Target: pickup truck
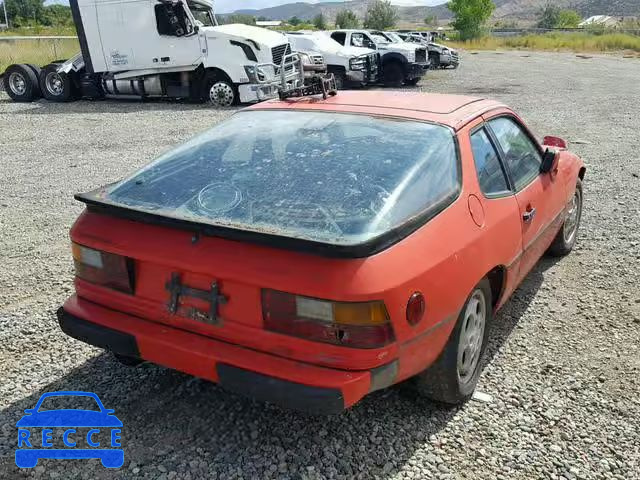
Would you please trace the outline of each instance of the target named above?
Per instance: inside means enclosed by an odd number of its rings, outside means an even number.
[[[425,74],[429,64],[426,47],[414,44],[402,43],[394,43],[381,32],[376,31],[343,29],[326,32],[330,37],[343,46],[366,48],[375,50],[380,54],[381,79],[385,86],[392,87],[398,87],[403,85],[416,85]]]
[[[405,42],[420,44],[427,47],[431,66],[434,69],[451,67],[456,68],[459,66],[459,55],[457,51],[442,44],[435,43],[426,36],[422,35],[418,32],[384,32],[389,36],[397,40],[401,40]]]
[[[327,66],[328,73],[334,75],[338,89],[364,86],[377,83],[379,71],[379,56],[375,50],[367,48],[342,45],[326,35],[318,32],[289,32],[287,36],[294,50],[302,55],[309,52],[316,52],[322,55]]]

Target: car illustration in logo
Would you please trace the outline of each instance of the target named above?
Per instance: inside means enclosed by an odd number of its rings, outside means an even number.
[[[25,410],[26,415],[17,422],[18,432],[18,447],[15,453],[16,465],[21,468],[34,468],[40,459],[100,459],[103,466],[109,468],[120,468],[124,462],[124,453],[121,447],[121,432],[122,422],[113,414],[114,410],[106,409],[95,393],[76,391],[60,391],[46,393],[41,396],[34,408]],[[98,409],[62,409],[46,410],[41,408],[44,401],[52,397],[66,397],[67,402],[86,400],[86,396],[96,401]]]

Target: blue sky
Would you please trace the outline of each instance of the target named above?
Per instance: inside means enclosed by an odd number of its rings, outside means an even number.
[[[242,9],[257,9],[270,7],[287,3],[294,3],[297,1],[304,1],[307,3],[319,3],[319,0],[293,0],[289,1],[285,0],[219,0],[214,1],[217,12],[224,13]],[[392,3],[398,5],[435,5],[445,3],[446,0],[392,0]],[[324,1],[342,1],[340,0],[321,0]]]

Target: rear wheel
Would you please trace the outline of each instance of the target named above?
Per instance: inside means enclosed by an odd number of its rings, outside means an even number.
[[[401,87],[405,80],[405,76],[403,66],[398,62],[394,61],[384,65],[383,79],[385,87],[389,87],[396,88]]]
[[[3,79],[3,83],[4,89],[12,100],[18,102],[30,102],[41,97],[41,94],[37,76],[35,72],[35,68],[28,65],[19,64],[9,66],[5,72]]]
[[[482,358],[487,342],[489,326],[492,318],[492,295],[489,281],[485,278],[476,286],[467,300],[458,318],[457,323],[443,351],[438,359],[429,369],[415,377],[414,385],[419,393],[433,400],[454,405],[462,404],[472,397],[481,371]]]
[[[48,100],[56,102],[67,102],[75,99],[75,87],[71,75],[64,72],[58,72],[59,64],[50,64],[43,68],[40,74],[40,86],[43,96]]]
[[[230,107],[239,103],[239,98],[238,91],[235,85],[222,75],[215,72],[207,72],[203,84],[202,98],[216,107],[221,108],[225,108]]]
[[[578,179],[575,191],[568,208],[565,220],[562,227],[558,233],[552,244],[549,248],[548,253],[553,256],[564,256],[569,254],[573,249],[576,243],[580,224],[582,216],[583,200],[583,196],[582,181]]]

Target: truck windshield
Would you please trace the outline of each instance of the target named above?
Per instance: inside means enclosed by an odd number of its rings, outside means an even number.
[[[144,212],[200,223],[344,246],[363,244],[419,216],[435,214],[454,200],[460,189],[460,175],[453,132],[446,126],[333,112],[273,111],[242,112],[158,159],[126,180],[93,194],[96,200]]]

